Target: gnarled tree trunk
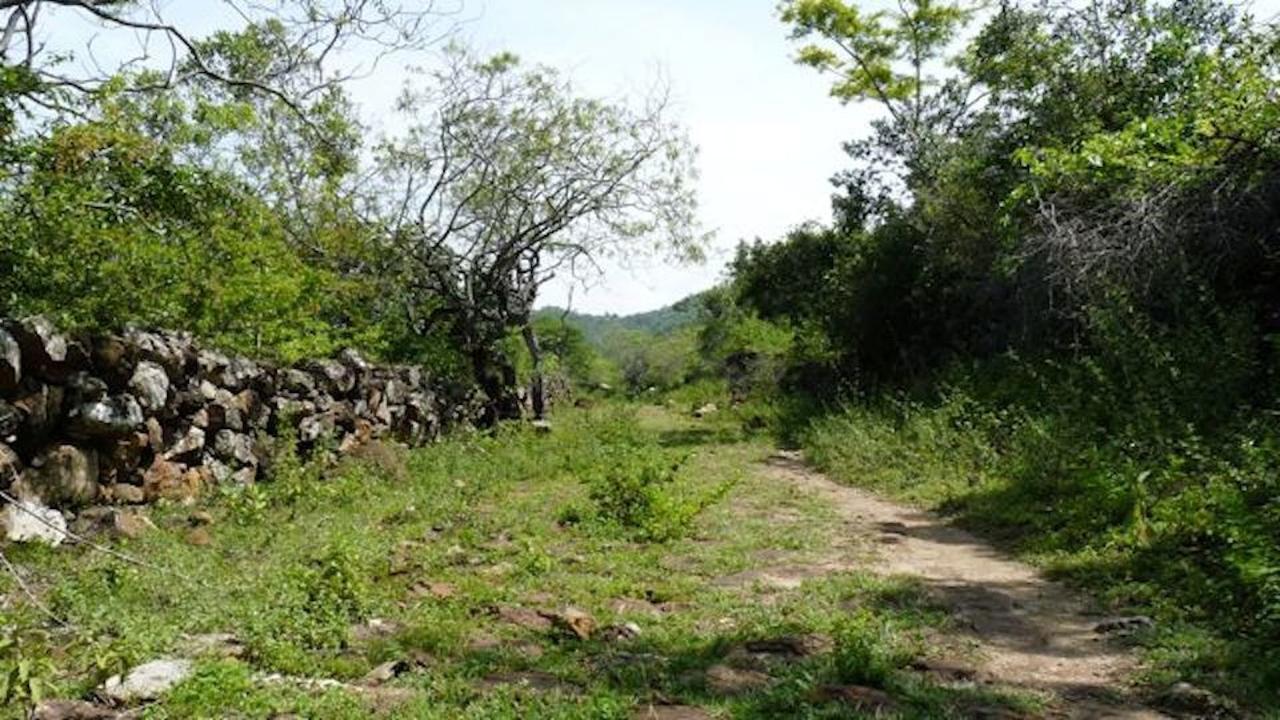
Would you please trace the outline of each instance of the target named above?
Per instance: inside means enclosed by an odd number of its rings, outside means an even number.
[[[539,420],[544,419],[546,403],[541,347],[536,334],[531,324],[527,323],[522,327],[522,335],[532,360],[531,404],[535,419]]]

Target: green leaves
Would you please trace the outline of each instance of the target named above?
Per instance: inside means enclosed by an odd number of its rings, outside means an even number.
[[[781,5],[781,19],[792,27],[791,37],[796,40],[819,39],[801,46],[796,58],[797,62],[834,75],[831,94],[844,102],[871,101],[882,105],[894,118],[908,122],[913,132],[920,132],[925,91],[939,82],[926,74],[926,65],[938,59],[972,16],[972,10],[962,5],[919,0],[902,5],[897,12],[865,12],[856,5],[838,0],[791,0]]]

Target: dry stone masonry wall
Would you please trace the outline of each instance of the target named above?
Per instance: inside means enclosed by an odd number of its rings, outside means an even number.
[[[23,508],[6,507],[0,514],[10,536],[40,530],[32,520],[50,508],[70,510],[103,503],[136,504],[163,498],[185,501],[216,485],[255,483],[270,460],[265,441],[292,427],[303,450],[331,440],[342,453],[386,436],[414,445],[432,441],[451,425],[471,422],[476,408],[464,393],[441,387],[415,366],[372,366],[351,349],[335,358],[311,360],[287,368],[202,348],[187,334],[130,330],[123,333],[78,337],[63,334],[44,318],[34,317],[20,320],[0,320],[0,487]]]

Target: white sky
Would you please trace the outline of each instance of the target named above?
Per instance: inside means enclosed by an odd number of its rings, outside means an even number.
[[[483,51],[511,50],[528,62],[555,66],[568,74],[583,94],[616,98],[640,95],[659,77],[666,79],[673,91],[676,112],[699,149],[701,219],[705,229],[716,233],[706,264],[676,268],[657,261],[628,269],[611,263],[590,288],[577,287],[571,296],[575,310],[626,314],[660,307],[717,283],[739,239],[775,239],[802,221],[830,219],[830,176],[849,165],[840,143],[867,134],[871,108],[846,106],[829,97],[827,79],[792,62],[795,49],[776,13],[777,0],[459,0],[466,7],[462,36]],[[395,129],[381,126],[406,76],[399,64],[387,63],[374,76],[349,88],[375,132]],[[221,24],[222,4],[206,0],[158,0],[171,19],[198,35]],[[546,289],[539,305],[564,305],[570,297],[570,282],[558,281]],[[93,30],[60,24],[57,39],[73,45],[89,36]],[[1252,5],[1256,15],[1270,19],[1280,10],[1280,0],[1263,0]],[[868,0],[875,6],[888,0]]]
[[[805,220],[830,218],[830,176],[848,164],[840,143],[865,131],[867,114],[829,98],[826,81],[810,69],[792,64],[793,48],[784,25],[777,19],[775,0],[471,0],[478,17],[463,33],[484,50],[510,49],[526,59],[562,68],[587,94],[616,96],[640,93],[658,76],[665,77],[673,88],[677,112],[699,149],[701,219],[706,229],[716,232],[708,261],[701,266],[675,267],[656,262],[629,269],[612,264],[594,287],[574,291],[573,306],[581,311],[627,313],[657,308],[715,284],[739,239],[773,238]],[[564,304],[568,298],[568,281],[547,287],[540,304]]]

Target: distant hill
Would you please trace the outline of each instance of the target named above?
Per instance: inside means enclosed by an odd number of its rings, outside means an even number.
[[[669,306],[655,310],[624,316],[613,314],[594,315],[570,311],[566,316],[563,308],[549,307],[536,310],[534,315],[559,318],[563,315],[568,323],[580,329],[591,344],[599,348],[604,346],[606,338],[620,331],[639,331],[657,335],[663,335],[698,322],[702,308],[703,292],[685,298]]]

